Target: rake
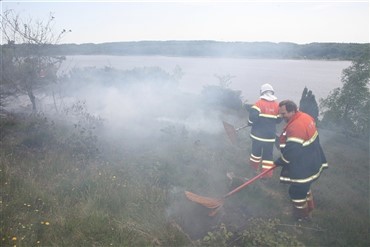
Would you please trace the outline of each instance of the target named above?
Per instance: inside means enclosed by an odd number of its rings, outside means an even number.
[[[212,210],[209,214],[209,216],[214,216],[219,210],[223,205],[226,198],[238,192],[261,177],[267,173],[271,171],[277,167],[275,166],[271,168],[266,170],[249,180],[244,183],[226,194],[222,198],[218,199],[207,197],[201,196],[185,190],[185,194],[188,199],[192,201],[202,205],[208,208],[212,209]]]
[[[224,121],[223,120],[223,125],[227,135],[232,144],[236,145],[237,143],[237,133],[238,131],[247,127],[249,126],[247,125],[241,126],[243,127],[236,128],[232,125]]]

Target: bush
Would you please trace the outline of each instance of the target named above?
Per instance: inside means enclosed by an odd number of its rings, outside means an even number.
[[[240,110],[242,106],[241,95],[241,91],[238,91],[227,88],[220,86],[205,86],[202,91],[201,94],[202,97],[204,102],[209,106],[216,108],[228,108],[236,111]]]
[[[343,87],[334,89],[326,99],[321,100],[320,105],[323,109],[323,117],[322,124],[331,127],[336,126],[344,130],[347,135],[369,137],[370,117],[370,98],[369,85],[370,79],[369,62],[369,57],[365,55],[357,60],[353,61],[351,66],[343,70],[342,77]]]

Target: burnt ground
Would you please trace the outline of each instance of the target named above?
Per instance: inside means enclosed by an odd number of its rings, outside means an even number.
[[[248,220],[252,218],[261,218],[265,220],[274,219],[279,219],[282,226],[288,229],[296,226],[297,222],[292,216],[291,206],[288,194],[288,185],[279,183],[279,168],[276,169],[272,178],[263,180],[258,180],[246,187],[241,191],[227,198],[223,206],[215,216],[208,216],[211,210],[187,199],[183,191],[188,190],[199,195],[214,198],[220,198],[228,192],[242,183],[239,179],[229,180],[225,173],[232,171],[236,176],[250,178],[255,176],[255,172],[248,165],[250,143],[248,129],[238,134],[238,145],[232,145],[225,133],[210,137],[213,141],[203,141],[201,156],[213,154],[213,162],[204,164],[203,171],[198,174],[203,183],[197,181],[182,188],[178,188],[174,195],[174,200],[170,207],[170,214],[188,235],[194,240],[200,239],[205,236],[207,232],[215,230],[220,223],[226,224],[232,232],[241,232],[248,227]],[[346,225],[338,227],[336,218],[346,212],[351,212],[347,219],[354,222],[363,220],[361,214],[366,215],[369,204],[367,199],[359,196],[369,194],[368,164],[369,160],[369,145],[366,141],[352,138],[348,139],[342,134],[334,131],[319,129],[320,139],[330,166],[312,186],[317,208],[312,214],[312,221],[304,223],[300,226],[303,232],[309,231],[312,243],[325,244],[331,241],[342,243],[340,239],[347,237],[339,232],[346,231]],[[331,229],[326,238],[322,239],[315,235],[325,230]],[[358,235],[364,235],[366,232],[359,231]],[[275,149],[274,154],[277,158],[279,154]],[[348,145],[348,140],[351,140],[351,145]],[[200,165],[196,169],[203,169]],[[359,211],[353,215],[355,210]]]

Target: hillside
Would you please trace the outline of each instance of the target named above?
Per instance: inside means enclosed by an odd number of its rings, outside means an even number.
[[[47,45],[42,46],[21,44],[15,45],[3,45],[2,49],[17,47],[20,51],[26,54],[34,52],[41,52],[42,54],[63,56],[72,55],[108,55],[131,56],[170,56],[193,57],[225,57],[248,58],[289,59],[304,59],[327,60],[352,60],[357,58],[364,53],[369,53],[369,44],[335,43],[314,43],[306,44],[284,43],[262,42],[230,42],[208,41],[138,41],[136,42],[119,42],[95,44],[90,43],[86,44],[69,44]]]
[[[237,145],[233,145],[228,138],[222,123],[225,121],[237,127],[244,125],[248,118],[247,106],[242,104],[240,93],[225,86],[207,86],[198,94],[184,93],[178,86],[178,77],[157,68],[138,68],[128,71],[109,69],[86,68],[73,70],[69,75],[59,79],[52,90],[48,87],[36,90],[38,111],[32,111],[32,105],[26,96],[18,98],[23,106],[18,106],[14,97],[8,100],[7,108],[1,108],[0,123],[0,226],[1,246],[203,246],[369,246],[369,145],[368,140],[350,138],[332,129],[319,129],[321,142],[329,163],[329,168],[312,187],[317,207],[310,222],[296,222],[292,216],[287,186],[279,183],[277,170],[271,179],[257,181],[227,199],[215,216],[209,217],[210,210],[187,199],[184,191],[190,191],[199,195],[215,198],[220,198],[242,182],[255,176],[248,163],[251,146],[248,127],[237,133]],[[238,177],[231,180],[227,175],[230,171]],[[275,150],[275,159],[280,154]]]
[[[226,173],[233,172],[239,176],[250,178],[255,175],[247,164],[250,147],[249,130],[245,128],[238,136],[238,145],[231,145],[222,127],[222,119],[238,126],[246,121],[247,113],[243,110],[238,112],[219,109],[207,109],[208,114],[216,116],[211,125],[204,129],[192,129],[189,120],[173,121],[169,118],[150,122],[150,131],[146,132],[149,125],[142,122],[132,126],[122,125],[112,133],[101,128],[101,122],[79,108],[79,114],[63,118],[71,120],[71,124],[43,114],[34,116],[14,114],[1,119],[0,157],[1,197],[1,246],[28,246],[32,245],[55,246],[243,246],[255,245],[272,246],[369,246],[369,197],[369,142],[344,137],[341,133],[320,129],[321,141],[330,166],[312,187],[317,207],[313,214],[312,222],[297,223],[292,219],[286,185],[278,183],[278,170],[270,180],[259,180],[226,200],[223,208],[213,217],[208,216],[209,210],[186,199],[183,191],[188,190],[201,195],[219,198],[237,185],[227,178]]]

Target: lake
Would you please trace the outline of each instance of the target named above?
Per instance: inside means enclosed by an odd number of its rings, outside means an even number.
[[[89,67],[93,66],[98,68],[108,66],[118,69],[132,69],[136,67],[159,67],[171,74],[178,65],[184,74],[180,81],[179,87],[185,92],[196,93],[200,93],[204,85],[221,85],[217,76],[231,76],[231,84],[228,86],[232,89],[242,91],[242,99],[252,103],[258,99],[260,86],[265,83],[270,83],[274,88],[279,101],[286,99],[291,99],[298,103],[303,89],[306,85],[315,94],[317,99],[327,96],[334,88],[342,86],[341,78],[342,70],[350,66],[351,61],[291,60],[264,59],[226,58],[192,57],[137,56],[112,56],[81,55],[77,56],[68,56],[62,67],[64,71],[76,67]]]

